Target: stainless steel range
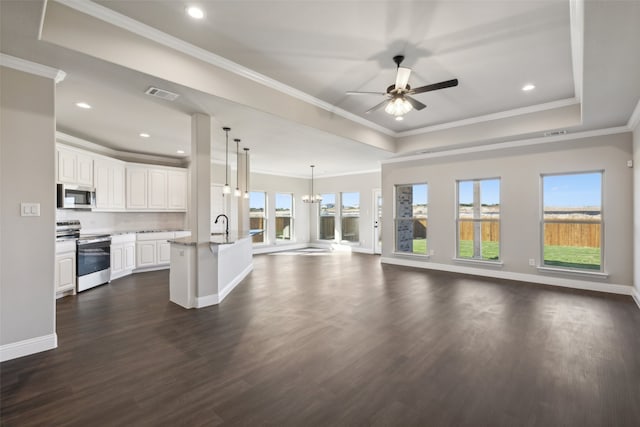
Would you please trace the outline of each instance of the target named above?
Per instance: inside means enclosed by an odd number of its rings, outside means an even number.
[[[76,239],[76,244],[77,250],[76,255],[77,291],[79,292],[110,282],[110,253],[111,237],[107,234],[102,234],[84,235],[80,233],[81,227],[79,220],[63,221],[58,222],[56,231],[57,239]]]

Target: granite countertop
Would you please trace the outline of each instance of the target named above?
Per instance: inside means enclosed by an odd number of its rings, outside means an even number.
[[[209,242],[198,242],[196,237],[192,236],[168,240],[168,242],[175,244],[187,246],[206,245],[222,245],[233,244],[242,239],[248,238],[256,234],[262,233],[262,230],[231,230],[227,236],[225,233],[211,233]]]

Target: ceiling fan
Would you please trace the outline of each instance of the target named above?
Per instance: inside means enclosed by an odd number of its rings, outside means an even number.
[[[417,94],[457,86],[458,80],[454,79],[428,85],[412,89],[408,83],[411,72],[410,68],[400,66],[404,59],[404,55],[398,55],[392,58],[397,66],[396,82],[388,87],[385,92],[369,92],[349,91],[346,95],[382,95],[386,97],[385,100],[366,111],[366,113],[370,113],[379,109],[385,106],[385,111],[400,120],[402,116],[413,109],[421,110],[427,106],[409,95]]]

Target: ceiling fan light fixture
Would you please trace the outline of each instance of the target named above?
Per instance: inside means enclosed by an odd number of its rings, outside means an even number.
[[[392,115],[397,116],[401,116],[407,113],[413,109],[413,106],[405,99],[401,97],[396,97],[389,101],[385,108],[385,112]]]
[[[404,120],[403,116],[396,116],[395,119],[397,121],[402,121]]]

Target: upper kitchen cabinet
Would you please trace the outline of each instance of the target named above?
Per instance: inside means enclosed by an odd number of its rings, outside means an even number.
[[[187,207],[187,171],[180,168],[149,166],[137,164],[126,166],[126,174],[127,200],[126,206],[127,210],[174,211],[185,211]]]
[[[96,158],[94,161],[94,183],[96,190],[96,208],[93,210],[108,211],[124,211],[126,206],[125,199],[125,163],[121,161],[106,158]]]
[[[168,203],[167,207],[171,210],[187,210],[187,200],[188,176],[186,170],[178,170],[174,169],[168,171]]]
[[[58,182],[63,183],[89,187],[93,187],[93,158],[83,152],[61,146],[57,146],[57,156]]]

